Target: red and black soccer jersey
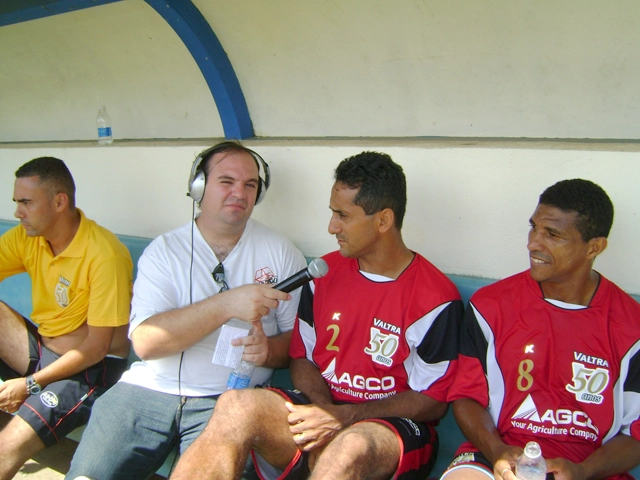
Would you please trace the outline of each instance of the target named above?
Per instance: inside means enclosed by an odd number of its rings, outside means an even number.
[[[379,399],[409,390],[422,392],[441,402],[446,400],[447,391],[455,375],[458,346],[457,335],[463,308],[458,291],[450,280],[422,256],[416,254],[412,262],[396,280],[360,272],[357,260],[344,258],[337,252],[324,256],[330,269],[327,275],[304,287],[290,350],[292,358],[306,358],[315,363],[328,383],[334,401],[356,403]]]
[[[577,463],[582,461],[605,442],[620,432],[640,439],[640,304],[603,276],[588,308],[545,299],[539,286],[526,271],[481,289],[472,297],[461,328],[460,349],[457,376],[449,396],[450,401],[460,398],[471,398],[488,409],[501,436],[507,444],[522,446],[533,439],[541,445],[543,455],[548,458],[561,457]],[[469,444],[459,450],[474,451]],[[624,475],[613,478],[632,478]]]

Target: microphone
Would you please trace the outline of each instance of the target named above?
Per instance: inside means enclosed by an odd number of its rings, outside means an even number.
[[[302,286],[315,278],[320,278],[327,274],[329,268],[326,262],[323,259],[319,258],[312,261],[307,268],[297,273],[277,284],[272,288],[288,293]]]

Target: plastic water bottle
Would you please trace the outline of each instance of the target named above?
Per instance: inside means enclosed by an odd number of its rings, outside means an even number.
[[[109,145],[113,143],[111,124],[111,120],[109,115],[106,110],[106,106],[102,106],[99,110],[96,120],[97,127],[98,133],[98,145]]]
[[[242,360],[239,365],[230,375],[228,379],[227,386],[227,390],[234,389],[244,389],[248,387],[253,373],[255,369],[255,365],[248,361]]]
[[[523,480],[546,480],[546,463],[541,453],[541,449],[538,443],[531,441],[525,446],[523,454],[517,460],[515,473],[517,478]]]

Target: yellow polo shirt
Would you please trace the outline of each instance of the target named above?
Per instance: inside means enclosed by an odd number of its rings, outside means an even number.
[[[0,237],[0,280],[19,273],[27,272],[31,278],[33,311],[30,319],[39,326],[38,331],[42,336],[55,337],[74,331],[85,322],[92,326],[114,327],[128,324],[132,291],[132,260],[128,250],[113,233],[89,219],[79,210],[81,218],[80,225],[72,241],[64,251],[54,257],[47,241],[42,237],[29,237],[21,225],[14,227]]]

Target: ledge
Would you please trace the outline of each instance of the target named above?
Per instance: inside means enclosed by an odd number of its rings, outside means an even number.
[[[640,140],[634,139],[574,139],[518,138],[450,137],[262,137],[255,137],[242,142],[248,146],[324,147],[366,146],[371,147],[440,148],[530,149],[537,150],[613,151],[618,152],[640,152]],[[192,139],[115,139],[112,145],[100,148],[151,147],[174,147],[212,145],[225,140],[224,138],[194,138]],[[80,140],[78,141],[17,142],[0,142],[0,149],[65,148],[85,148],[98,147],[97,142],[93,140]]]

